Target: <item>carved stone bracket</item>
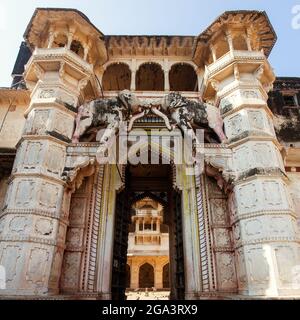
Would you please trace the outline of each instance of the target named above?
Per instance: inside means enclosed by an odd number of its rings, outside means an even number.
[[[232,168],[232,158],[231,149],[226,149],[214,148],[210,150],[206,148],[204,152],[205,170],[206,174],[216,179],[217,183],[220,188],[226,192],[228,191],[232,183],[236,178],[236,176]]]
[[[80,187],[85,177],[90,176],[95,172],[95,162],[96,164],[95,158],[91,158],[88,156],[78,156],[75,160],[73,164],[72,168],[65,169],[64,174],[63,172],[64,180],[67,182],[68,188],[72,190],[72,192]]]

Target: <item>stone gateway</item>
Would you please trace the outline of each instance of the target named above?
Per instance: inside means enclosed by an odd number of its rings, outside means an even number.
[[[38,8],[34,13],[26,29],[13,72],[13,81],[10,88],[0,88],[0,297],[26,298],[125,299],[129,290],[140,290],[147,293],[168,289],[170,299],[274,298],[300,297],[300,118],[300,78],[277,78],[267,59],[276,41],[276,34],[265,12],[255,11],[229,11],[222,14],[204,31],[197,36],[106,36],[82,13],[74,9]],[[179,152],[190,138],[189,164]],[[135,310],[111,310],[107,313],[122,312],[130,316]],[[128,161],[146,157],[151,161]]]

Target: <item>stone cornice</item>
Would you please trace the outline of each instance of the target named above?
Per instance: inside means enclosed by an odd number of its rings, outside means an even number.
[[[270,141],[274,143],[280,151],[282,148],[282,146],[274,136],[268,135],[270,136],[263,136],[265,135],[258,136],[250,135],[240,140],[230,144],[228,144],[228,148],[233,148],[245,143],[245,142],[252,141]]]
[[[254,240],[244,241],[238,242],[238,245],[234,247],[234,249],[238,249],[244,246],[256,245],[258,244],[277,243],[281,243],[279,244],[286,243],[290,243],[292,242],[296,244],[297,242],[299,245],[300,241],[298,238],[294,237],[262,237],[264,238],[259,238]]]
[[[47,175],[41,172],[23,172],[25,171],[21,172],[12,173],[9,179],[9,182],[13,180],[15,178],[22,177],[26,177],[39,178],[43,180],[46,180],[53,183],[56,183],[62,186],[65,186],[66,184],[64,181],[59,178]]]
[[[249,219],[256,217],[266,216],[273,215],[287,215],[297,219],[297,214],[294,212],[290,210],[259,210],[261,211],[256,211],[248,213],[243,214],[239,214],[232,219],[231,218],[231,223],[232,225],[242,220]]]
[[[18,143],[16,147],[18,148],[21,143],[25,140],[31,140],[29,141],[35,140],[40,141],[38,140],[43,140],[50,141],[54,142],[63,146],[66,147],[70,144],[67,142],[50,135],[23,135]]]
[[[5,209],[1,212],[0,213],[0,218],[1,218],[6,215],[12,214],[13,215],[17,214],[34,215],[52,218],[55,219],[57,219],[61,223],[67,226],[69,225],[69,222],[66,220],[62,218],[60,218],[64,215],[60,212],[56,212],[44,210],[34,209]]]
[[[27,117],[29,112],[33,109],[57,109],[72,116],[73,118],[76,114],[76,111],[70,110],[70,108],[67,108],[65,104],[60,100],[59,100],[56,98],[48,98],[46,99],[36,99],[31,102],[28,108],[24,113],[24,116]]]

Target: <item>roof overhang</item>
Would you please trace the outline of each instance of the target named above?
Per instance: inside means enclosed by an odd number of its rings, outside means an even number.
[[[245,10],[238,10],[234,11],[227,11],[222,14],[207,28],[196,38],[196,41],[193,54],[193,58],[198,61],[201,59],[209,42],[216,32],[223,28],[238,27],[250,27],[258,38],[259,40],[259,46],[258,50],[264,50],[265,55],[268,57],[277,40],[277,36],[271,23],[265,11]]]

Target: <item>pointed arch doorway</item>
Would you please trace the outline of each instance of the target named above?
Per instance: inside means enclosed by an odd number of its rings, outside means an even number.
[[[112,299],[118,300],[125,299],[127,251],[129,227],[131,215],[131,207],[134,202],[147,196],[161,203],[164,207],[164,219],[169,227],[169,242],[170,264],[170,287],[171,291],[170,296],[171,299],[184,299],[185,288],[184,269],[184,255],[183,244],[182,221],[182,216],[181,193],[173,188],[173,173],[172,166],[167,164],[151,165],[144,165],[140,164],[135,166],[127,164],[125,176],[125,185],[122,191],[117,194],[116,199],[114,229],[111,287]]]

